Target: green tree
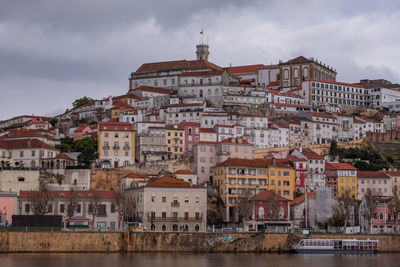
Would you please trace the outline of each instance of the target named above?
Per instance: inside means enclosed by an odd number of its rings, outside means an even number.
[[[58,173],[54,175],[54,177],[58,184],[61,185],[64,179],[65,179],[65,175]]]
[[[73,105],[73,108],[77,108],[87,104],[90,104],[88,103],[95,101],[91,98],[89,98],[85,96],[81,98],[75,100],[72,105]]]
[[[48,122],[53,126],[51,127],[55,127],[56,123],[57,125],[58,119],[54,118],[53,118]]]
[[[336,156],[338,153],[338,149],[336,140],[332,140],[330,146],[329,155],[332,156]]]
[[[75,150],[74,147],[74,142],[72,138],[68,137],[64,138],[61,138],[60,140],[61,144],[54,146],[62,152],[64,153],[69,152],[73,152]]]
[[[94,139],[87,137],[77,141],[75,145],[75,148],[77,152],[81,152],[79,156],[78,157],[78,162],[80,165],[84,165],[86,168],[90,168],[91,162],[97,159],[97,141]]]

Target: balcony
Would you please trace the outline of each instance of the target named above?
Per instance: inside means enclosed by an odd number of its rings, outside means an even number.
[[[130,150],[130,146],[124,146],[123,149],[126,150]]]
[[[217,155],[230,155],[231,154],[230,151],[217,151]]]
[[[177,201],[173,201],[172,203],[171,201],[171,207],[179,207],[180,205],[181,204]]]
[[[105,150],[109,150],[110,148],[108,145],[104,145],[103,148]]]
[[[153,222],[198,222],[202,221],[203,217],[201,213],[199,217],[177,217],[171,216],[173,217],[166,217],[154,216],[148,215],[148,221]]]
[[[119,150],[120,147],[119,146],[115,146],[114,144],[113,149],[115,150]]]

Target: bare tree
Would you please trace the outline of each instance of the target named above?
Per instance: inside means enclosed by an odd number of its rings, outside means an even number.
[[[115,206],[116,212],[117,210],[119,216],[118,221],[118,229],[121,229],[121,225],[123,221],[129,218],[133,217],[134,211],[136,207],[136,203],[133,200],[122,193],[118,193],[115,198],[113,205]]]
[[[92,229],[94,229],[95,223],[95,219],[99,212],[101,202],[100,195],[97,191],[93,191],[93,192],[89,197],[89,214],[93,215],[92,216]]]
[[[240,195],[237,199],[237,209],[242,222],[243,223],[247,220],[251,219],[251,217],[253,210],[253,202],[251,199],[251,195],[250,190],[245,190],[243,194]]]
[[[368,223],[368,233],[370,233],[370,225],[372,218],[374,218],[376,215],[377,208],[378,202],[378,197],[377,195],[372,193],[371,190],[367,190],[366,194],[364,196],[364,205],[365,205],[363,210],[362,213],[363,216]]]
[[[68,200],[66,208],[66,211],[68,218],[74,217],[73,216],[77,210],[78,200],[78,195],[76,191],[71,190],[71,194]]]
[[[274,193],[270,198],[266,199],[267,212],[268,216],[267,218],[272,221],[278,219],[279,208],[278,203],[278,198]]]
[[[399,231],[400,229],[398,229],[398,218],[400,214],[400,196],[397,187],[394,187],[393,190],[393,199],[389,202],[388,207],[390,216],[394,218],[396,230]]]
[[[48,213],[50,209],[50,205],[49,205],[52,199],[52,194],[45,186],[41,186],[39,191],[33,191],[31,195],[28,200],[32,208],[34,215],[44,215]]]
[[[337,205],[333,207],[333,217],[336,217],[336,220],[338,220],[342,221],[344,229],[344,232],[346,232],[346,229],[351,216],[354,211],[354,207],[356,204],[354,199],[350,197],[350,193],[349,191],[345,191],[337,200]]]

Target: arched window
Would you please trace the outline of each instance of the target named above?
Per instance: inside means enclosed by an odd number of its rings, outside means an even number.
[[[205,171],[204,165],[202,168],[201,166],[201,173],[204,173]]]
[[[189,135],[193,134],[192,133],[192,128],[189,128],[188,131]]]
[[[189,228],[187,224],[185,224],[183,228],[183,230],[184,232],[188,232]]]
[[[294,78],[298,78],[299,76],[299,71],[296,67],[296,69],[294,69]]]
[[[263,207],[259,207],[258,213],[258,217],[261,219],[265,218],[264,217],[264,208]]]
[[[195,226],[195,232],[199,232],[200,231],[200,227],[197,223]]]
[[[200,97],[203,97],[203,91],[204,90],[200,89],[199,94]]]
[[[157,230],[156,229],[156,228],[155,224],[151,224],[150,230],[153,231]]]
[[[284,217],[284,211],[283,207],[280,207],[279,210],[278,217],[279,219],[283,219]]]
[[[218,88],[216,88],[215,91],[215,95],[218,96],[219,92]]]
[[[305,67],[303,70],[303,75],[306,79],[309,75],[308,67]]]
[[[162,231],[166,231],[166,225],[164,223],[162,226]]]
[[[176,224],[175,223],[172,227],[172,231],[178,231],[178,225]]]
[[[129,166],[130,164],[130,162],[126,160],[125,162],[124,160],[124,166]]]
[[[290,70],[286,69],[284,71],[284,79],[288,79],[289,77],[289,71]]]

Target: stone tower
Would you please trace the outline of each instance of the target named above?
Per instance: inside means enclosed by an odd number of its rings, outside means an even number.
[[[197,60],[203,60],[208,61],[209,51],[209,46],[206,44],[199,44],[195,47],[197,47],[196,56],[197,54]]]

